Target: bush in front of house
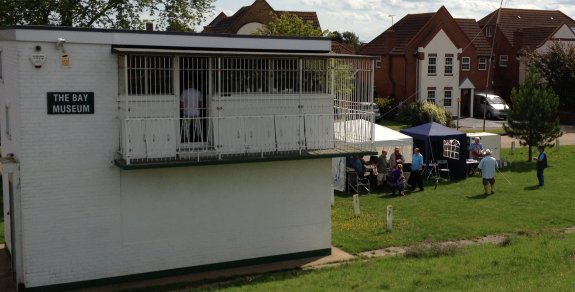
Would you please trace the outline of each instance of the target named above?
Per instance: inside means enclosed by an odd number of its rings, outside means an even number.
[[[453,125],[452,117],[450,112],[444,108],[432,103],[425,102],[425,103],[410,102],[403,105],[399,110],[397,115],[397,119],[401,122],[415,126],[422,124],[428,123],[432,120],[435,122],[443,125],[452,127]]]
[[[394,120],[397,114],[397,105],[394,99],[390,97],[377,97],[373,100],[379,108],[382,117],[381,118],[385,120]]]

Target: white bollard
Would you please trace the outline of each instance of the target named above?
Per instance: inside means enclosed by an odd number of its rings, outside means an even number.
[[[333,207],[335,202],[334,189],[333,185],[332,184],[331,199],[331,206]]]
[[[511,152],[512,154],[515,153],[515,141],[512,141],[511,144]]]
[[[358,194],[354,194],[353,196],[354,208],[355,215],[358,216],[360,215],[360,209],[359,196]]]
[[[387,231],[390,232],[392,231],[393,215],[393,209],[392,205],[388,205],[387,208]]]

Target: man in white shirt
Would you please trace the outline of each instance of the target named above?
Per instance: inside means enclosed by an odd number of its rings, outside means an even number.
[[[201,115],[201,110],[203,107],[203,97],[202,92],[194,88],[188,88],[183,91],[180,100],[183,120],[181,129],[183,142],[197,142],[202,140],[203,134]]]
[[[484,193],[486,196],[488,193],[488,183],[491,187],[491,194],[494,194],[495,173],[498,166],[497,160],[491,156],[491,149],[485,150],[485,155],[478,165],[478,168],[481,169],[483,179]]]

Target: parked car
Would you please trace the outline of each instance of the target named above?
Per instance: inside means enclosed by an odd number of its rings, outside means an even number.
[[[501,97],[497,95],[485,93],[478,93],[474,95],[474,116],[477,117],[483,118],[484,114],[487,119],[491,119],[495,118],[500,119],[505,119],[507,116],[507,112],[509,109],[509,107]]]
[[[362,102],[361,105],[361,110],[369,111],[373,111],[375,116],[375,121],[378,121],[381,117],[381,115],[379,107],[376,103]]]

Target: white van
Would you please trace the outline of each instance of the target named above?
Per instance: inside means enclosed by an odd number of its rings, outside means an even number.
[[[474,116],[477,117],[483,118],[485,111],[485,116],[487,119],[491,119],[495,118],[500,119],[505,119],[507,116],[507,112],[509,109],[509,107],[502,98],[497,95],[485,93],[476,93],[474,96]]]

